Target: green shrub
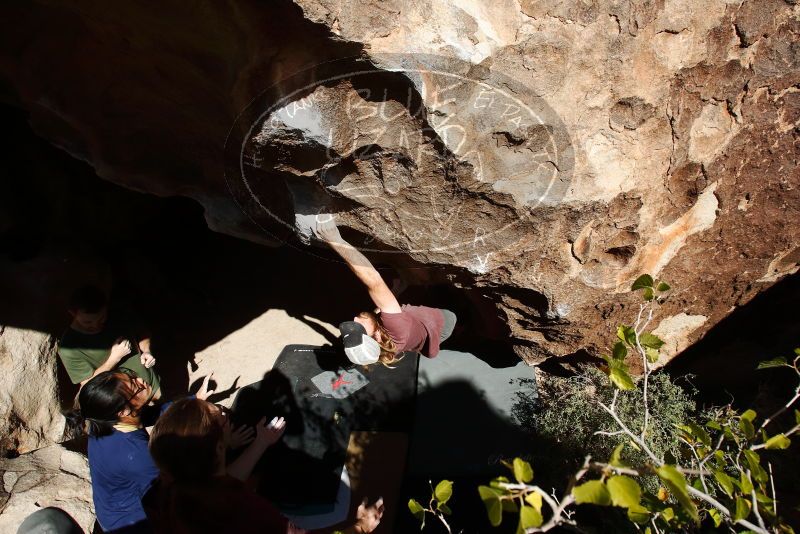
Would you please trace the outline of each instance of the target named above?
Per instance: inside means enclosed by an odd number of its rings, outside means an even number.
[[[563,462],[579,465],[587,454],[595,458],[609,458],[618,444],[631,442],[625,434],[607,435],[597,434],[598,431],[614,432],[619,430],[611,416],[599,406],[598,401],[610,406],[615,389],[608,387],[608,377],[597,368],[588,367],[581,374],[568,378],[548,376],[539,381],[539,399],[520,398],[514,408],[514,414],[519,423],[534,430],[538,437],[554,442]],[[681,445],[677,426],[695,415],[695,389],[686,381],[687,389],[666,373],[654,373],[650,378],[648,395],[651,415],[648,440],[655,454],[662,456],[668,453],[677,458],[680,454]],[[643,424],[643,391],[641,380],[635,389],[621,392],[616,403],[618,415],[631,428],[641,428]],[[645,454],[632,448],[626,448],[626,458],[636,465],[646,460]],[[654,476],[651,484],[658,484]]]

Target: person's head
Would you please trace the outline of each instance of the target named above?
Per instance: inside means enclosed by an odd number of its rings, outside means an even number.
[[[27,517],[18,527],[17,534],[84,534],[83,530],[80,526],[68,513],[61,509],[56,507],[45,507],[37,510]]]
[[[103,291],[94,286],[84,286],[75,291],[71,297],[68,306],[68,311],[72,318],[72,324],[84,331],[90,333],[96,333],[102,331],[105,326],[107,318],[107,296]]]
[[[174,402],[160,417],[152,429],[149,444],[150,452],[163,477],[173,482],[191,484],[205,481],[216,475],[224,473],[225,465],[225,416],[216,405],[197,398],[188,398]]]
[[[387,366],[399,360],[397,357],[397,346],[383,325],[378,315],[372,312],[365,311],[354,317],[353,321],[360,324],[364,327],[366,334],[374,339],[380,346],[380,352],[379,361]]]
[[[88,425],[90,434],[98,437],[111,434],[116,423],[138,424],[140,411],[147,403],[152,395],[152,387],[130,370],[124,370],[108,371],[100,373],[87,382],[81,389],[78,398],[78,402],[81,416]]]

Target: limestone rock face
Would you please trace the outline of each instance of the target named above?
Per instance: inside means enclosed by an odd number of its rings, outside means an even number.
[[[57,358],[55,344],[48,334],[17,328],[0,326],[0,445],[4,456],[8,451],[27,452],[61,439],[64,431],[65,419],[60,410],[56,372]]]
[[[0,469],[3,485],[0,494],[0,532],[16,532],[18,527],[26,517],[41,508],[50,507],[58,507],[72,516],[85,532],[91,532],[95,521],[94,511],[91,494],[91,484],[88,463],[85,457],[77,453],[69,451],[58,445],[53,445],[13,459],[0,459]]]
[[[402,268],[412,283],[449,282],[469,289],[483,335],[510,342],[520,356],[533,363],[583,350],[604,351],[618,322],[631,322],[637,308],[628,284],[644,271],[669,281],[676,290],[652,322],[667,342],[665,361],[773,282],[798,270],[800,239],[800,178],[797,162],[800,121],[800,6],[785,0],[500,1],[460,0],[282,0],[270,2],[163,3],[157,12],[133,5],[108,7],[90,2],[52,2],[5,7],[0,65],[9,98],[30,111],[32,124],[41,135],[93,164],[100,176],[137,190],[190,196],[203,204],[212,229],[263,242],[308,242],[308,217],[334,212],[354,244],[370,255]]]

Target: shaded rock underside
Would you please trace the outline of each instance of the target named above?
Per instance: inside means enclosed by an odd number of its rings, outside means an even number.
[[[797,271],[800,260],[800,178],[797,167],[800,114],[800,58],[798,6],[782,0],[594,2],[356,1],[286,0],[270,2],[163,3],[158,9],[87,2],[6,3],[0,40],[0,68],[4,99],[27,110],[38,134],[91,164],[101,177],[139,191],[191,197],[203,205],[210,228],[255,241],[309,246],[301,216],[336,212],[349,238],[375,260],[395,267],[411,284],[450,283],[469,289],[483,335],[512,344],[518,355],[533,363],[585,349],[596,354],[607,347],[617,323],[631,321],[638,307],[626,288],[639,273],[650,272],[677,288],[652,323],[667,341],[667,360],[777,279]]]

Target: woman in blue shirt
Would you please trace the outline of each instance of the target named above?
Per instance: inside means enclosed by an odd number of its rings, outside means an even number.
[[[151,532],[140,500],[159,473],[148,451],[149,436],[139,416],[153,394],[151,386],[131,371],[124,369],[99,373],[83,386],[79,394],[79,402],[81,413],[89,428],[88,456],[95,510],[98,522],[105,532],[121,531],[126,533]],[[204,400],[209,395],[208,384],[209,374],[196,396]]]
[[[99,523],[104,531],[111,532],[119,530],[149,532],[147,521],[141,505],[141,498],[159,472],[151,459],[148,449],[149,435],[141,424],[140,413],[151,393],[151,387],[131,372],[121,369],[100,373],[86,383],[79,393],[79,402],[82,417],[86,420],[89,430],[88,455],[95,511]]]

